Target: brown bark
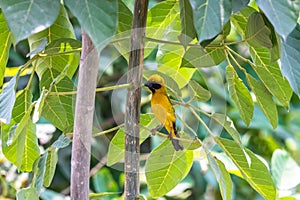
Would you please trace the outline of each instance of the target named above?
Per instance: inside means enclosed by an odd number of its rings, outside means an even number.
[[[125,171],[125,185],[124,192],[125,200],[134,200],[139,194],[139,153],[140,155],[139,136],[140,102],[141,96],[141,90],[142,72],[144,56],[144,47],[143,38],[145,35],[145,30],[148,4],[148,0],[135,0],[133,21],[132,23],[131,42],[128,72],[127,81],[131,86],[127,91],[126,103],[125,124],[125,161],[124,165]]]
[[[94,107],[95,92],[99,59],[98,58],[98,54],[89,36],[82,30],[82,49],[78,81],[78,90],[76,99],[76,103],[74,125],[74,131],[72,147],[71,170],[71,200],[89,200],[89,186],[90,156],[91,146],[92,130]]]

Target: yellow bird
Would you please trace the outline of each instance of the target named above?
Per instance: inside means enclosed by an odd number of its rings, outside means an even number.
[[[164,79],[160,76],[156,74],[151,76],[145,84],[152,92],[151,104],[151,108],[153,112],[156,117],[164,126],[168,132],[169,134],[169,139],[171,140],[174,147],[176,151],[181,150],[184,148],[180,145],[178,140],[173,139],[174,136],[179,137],[179,134],[177,133],[176,126],[176,119],[174,109],[167,94]]]

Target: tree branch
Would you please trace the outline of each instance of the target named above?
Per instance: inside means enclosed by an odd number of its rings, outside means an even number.
[[[132,21],[131,42],[131,50],[129,59],[129,63],[127,81],[132,87],[128,88],[127,93],[126,101],[125,124],[125,162],[124,166],[125,170],[125,183],[124,194],[125,200],[134,200],[138,197],[139,193],[139,156],[140,152],[139,139],[140,132],[139,128],[140,112],[141,90],[142,72],[144,56],[144,47],[143,38],[145,35],[145,30],[148,4],[148,0],[135,0],[133,22]]]

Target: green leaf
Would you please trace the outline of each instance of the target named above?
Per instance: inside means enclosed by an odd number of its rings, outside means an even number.
[[[12,116],[12,112],[16,98],[16,93],[15,89],[17,84],[18,76],[19,78],[19,73],[16,73],[18,74],[13,77],[12,77],[4,89],[3,89],[1,94],[0,95],[0,122],[2,122],[6,124],[10,124]]]
[[[46,163],[45,164],[46,168],[44,176],[43,184],[45,187],[49,187],[51,183],[54,176],[56,167],[58,160],[58,153],[56,148],[52,148],[50,147],[47,152],[48,152],[47,155]]]
[[[232,141],[227,139],[221,138],[214,138],[218,144],[224,151],[232,160],[241,172],[244,178],[251,186],[254,189],[266,200],[274,200],[276,197],[276,190],[272,178],[268,169],[262,161],[258,158],[249,150],[245,150],[241,149],[239,145]]]
[[[179,2],[175,1],[164,1],[157,4],[148,11],[147,19],[146,32],[146,36],[152,38],[154,38],[160,40],[164,38],[170,40],[169,38],[165,37],[169,32],[173,30],[174,23],[176,27],[180,26]],[[153,50],[157,45],[157,43],[147,42],[145,44],[145,57],[147,57]],[[178,33],[175,38],[178,42],[178,40],[177,36],[181,33]]]
[[[124,147],[125,142],[124,135],[124,129],[120,128],[111,141],[109,146],[107,158],[107,165],[110,166],[118,162],[123,158],[124,158],[125,146]],[[152,129],[156,127],[159,123],[155,116],[152,114],[142,114],[140,117],[140,125],[143,126],[147,127],[148,129]],[[150,132],[146,130],[141,128],[140,135],[140,144],[148,138],[150,134]]]
[[[275,103],[272,98],[272,96],[269,92],[265,87],[265,86],[258,81],[250,75],[248,75],[247,78],[249,84],[256,97],[256,99],[258,103],[259,106],[266,116],[271,123],[273,128],[275,129],[277,127],[278,123],[278,117],[277,108]]]
[[[190,1],[185,0],[181,0],[179,1],[180,5],[180,11],[181,29],[181,33],[179,37],[180,42],[186,47],[186,45],[190,43],[196,36],[196,31],[194,27],[193,16],[193,11],[191,6]]]
[[[11,34],[8,28],[3,14],[1,10],[0,12],[0,47],[1,51],[0,56],[0,88],[3,84],[3,80],[5,72],[6,66],[9,56],[9,52],[11,44],[11,39],[10,41]]]
[[[204,88],[197,82],[193,80],[191,80],[188,85],[189,91],[191,98],[195,98],[199,101],[203,101],[203,102],[207,101],[211,98],[211,94],[210,91]]]
[[[33,171],[34,177],[33,175],[32,186],[37,189],[38,194],[40,194],[43,186],[44,177],[45,173],[45,168],[46,160],[48,153],[48,151],[46,151],[41,157],[36,160],[34,164]]]
[[[277,62],[273,62],[273,64],[270,60],[270,53],[268,49],[266,48],[258,48],[250,47],[250,53],[253,60],[256,66],[257,67],[253,67],[254,70],[271,94],[278,99],[281,104],[285,107],[289,108],[289,103],[292,93],[292,91],[287,80],[282,76],[279,66]]]
[[[210,47],[206,47],[205,49],[199,46],[200,47],[189,47],[185,54],[183,58],[183,62],[182,67],[195,67],[199,68],[204,67],[208,67],[215,66],[221,63],[225,58],[225,56],[223,48]]]
[[[298,24],[294,30],[288,35],[285,41],[282,41],[281,52],[281,70],[282,74],[286,77],[290,84],[294,92],[299,96],[300,96],[300,64],[299,66],[300,60],[300,37],[299,39],[300,31],[300,25]]]
[[[234,25],[235,27],[242,36],[244,40],[245,38],[245,33],[248,21],[248,19],[251,15],[253,13],[257,11],[253,8],[248,6],[236,13],[231,16],[231,21]]]
[[[17,93],[17,97],[12,111],[12,116],[15,122],[19,123],[29,108],[32,102],[32,98],[33,98],[32,94],[30,90],[25,89],[23,90],[22,90]]]
[[[89,195],[89,199],[91,200],[93,199],[97,199],[110,196],[115,196],[121,193],[119,192],[103,192],[99,193],[90,193]]]
[[[46,38],[47,42],[47,45],[45,54],[55,54],[70,51],[77,49],[81,47],[81,42],[75,40],[75,36],[74,32],[73,27],[70,21],[66,10],[63,5],[61,5],[60,12],[54,24],[45,30],[33,35],[28,38],[30,49],[31,51],[35,50],[42,41]],[[67,69],[66,73],[70,79],[72,78],[79,64],[80,56],[80,52],[70,53],[70,54],[50,56],[44,57],[38,59],[36,65],[36,71],[40,79],[44,72],[48,69],[55,69],[61,72],[67,65]]]
[[[164,195],[176,186],[188,173],[192,165],[193,161],[193,152],[188,150],[182,151],[175,151],[169,139],[166,139],[162,144],[152,151],[148,159],[147,158],[145,169],[148,188],[150,193],[153,198],[158,198]]]
[[[64,148],[68,146],[69,145],[71,141],[70,138],[66,137],[64,136],[66,135],[61,134],[57,140],[52,144],[52,146],[58,149]]]
[[[55,70],[53,68],[51,73],[50,70],[45,71],[42,78],[40,82],[40,88],[50,88],[51,84],[53,93],[48,95],[44,101],[44,106],[42,112],[42,116],[48,120],[59,129],[64,132],[68,132],[72,131],[73,127],[74,114],[73,111],[73,104],[75,101],[74,95],[60,95],[59,92],[70,92],[76,89],[73,83],[70,79],[66,77],[62,78],[59,82],[56,82],[57,78],[60,74]]]
[[[232,11],[235,13],[239,11],[248,5],[248,4],[250,0],[236,0],[232,1]]]
[[[85,1],[79,0],[64,0],[65,3],[72,13],[78,20],[82,28],[90,37],[99,53],[106,46],[112,37],[115,33],[117,29],[118,11],[118,0],[100,0],[102,1],[94,0]]]
[[[227,116],[223,114],[217,113],[213,113],[211,117],[214,121],[221,125],[226,131],[241,148],[242,148],[242,144],[240,135],[236,129],[234,125],[232,120]]]
[[[131,11],[125,4],[122,0],[119,0],[118,3],[118,26],[117,33],[115,36],[114,41],[118,41],[113,43],[113,44],[123,57],[128,61],[129,57],[130,49],[130,38],[132,22],[133,15]]]
[[[271,171],[275,182],[278,189],[281,190],[286,190],[284,191],[290,190],[297,186],[300,182],[300,168],[296,161],[285,151],[283,150],[278,149],[276,150],[275,150],[272,156],[271,165]]]
[[[32,168],[35,161],[39,156],[40,152],[39,151],[38,140],[36,134],[35,135],[36,128],[30,117],[31,112],[34,106],[30,106],[30,107],[20,122],[16,127],[13,127],[6,131],[2,131],[2,149],[5,156],[8,160],[17,166],[18,170],[24,172],[28,172],[32,171]]]
[[[220,190],[222,197],[223,200],[231,200],[232,198],[232,181],[230,176],[223,163],[215,157],[212,156],[210,152],[206,153],[210,166],[218,182],[220,189]]]
[[[22,189],[19,191],[18,192],[16,196],[17,200],[39,200],[38,194],[36,188],[29,187],[31,188],[26,188]]]
[[[103,168],[97,172],[92,178],[92,183],[95,189],[95,192],[99,193],[104,192],[118,192],[118,185],[114,180],[111,173],[110,172],[107,168]],[[112,199],[115,197],[119,196],[115,194],[114,195],[112,194],[108,197],[102,196],[101,200],[102,199],[105,200]]]
[[[247,88],[242,81],[238,76],[233,67],[233,66],[229,65],[226,69],[226,77],[228,84],[228,88],[230,97],[235,104],[237,106],[240,113],[241,117],[247,126],[250,124],[250,120],[252,119],[254,108],[254,104],[251,96],[250,93]]]
[[[195,28],[198,36],[198,40],[201,42],[205,40],[210,39],[214,37],[220,33],[223,27],[228,21],[230,17],[232,9],[231,6],[231,1],[221,1],[221,2],[217,0],[190,0],[193,9],[194,23]]]
[[[8,1],[4,0],[0,0],[0,6],[4,14],[9,27],[12,32],[14,36],[14,42],[15,44],[24,39],[35,33],[39,32],[51,26],[57,17],[59,12],[60,4],[58,0],[51,1],[45,0],[36,1],[26,0],[12,0]]]
[[[289,0],[282,1],[264,0],[257,0],[257,4],[261,10],[262,10],[274,27],[277,33],[285,39],[292,31],[296,26],[299,15],[300,6],[300,2],[299,1]]]
[[[248,22],[246,28],[245,36],[248,43],[250,45],[254,47],[260,47],[264,46],[265,47],[270,48],[274,45],[273,44],[270,37],[271,37],[271,32],[269,28],[267,27],[265,23],[262,15],[258,12],[253,12],[255,13],[252,13],[248,20]]]

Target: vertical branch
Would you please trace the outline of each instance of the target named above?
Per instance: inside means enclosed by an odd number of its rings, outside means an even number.
[[[133,22],[132,21],[131,44],[131,49],[129,60],[128,74],[127,81],[131,86],[127,91],[126,103],[125,126],[125,182],[125,186],[124,190],[125,200],[134,200],[139,194],[139,155],[140,151],[139,140],[139,129],[140,109],[141,89],[142,73],[144,54],[144,49],[143,38],[145,35],[145,30],[148,4],[148,0],[135,0]]]
[[[92,129],[94,106],[95,93],[97,76],[98,66],[98,61],[99,57],[89,36],[82,30],[82,49],[80,65],[79,71],[78,86],[78,91],[76,99],[76,103],[74,125],[74,131],[72,147],[71,170],[71,200],[85,200],[89,199],[89,181],[90,159],[91,142],[92,134]]]

